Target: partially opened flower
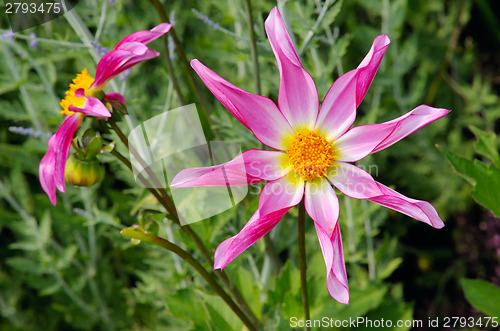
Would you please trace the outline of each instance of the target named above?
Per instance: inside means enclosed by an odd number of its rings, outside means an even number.
[[[63,109],[61,113],[66,115],[62,124],[55,134],[48,141],[48,151],[42,159],[39,166],[39,178],[42,187],[49,197],[54,206],[56,202],[56,187],[60,192],[65,192],[65,167],[74,134],[80,127],[85,116],[102,117],[110,117],[111,114],[104,102],[118,101],[124,104],[125,100],[123,96],[115,92],[104,93],[103,91],[108,81],[125,70],[143,61],[159,56],[159,53],[146,47],[148,43],[162,36],[170,30],[171,24],[163,23],[150,30],[137,32],[128,36],[115,46],[113,50],[103,56],[97,66],[95,79],[89,75],[86,69],[77,75],[60,104]]]
[[[268,98],[246,92],[231,84],[196,60],[192,60],[192,66],[206,85],[224,106],[264,144],[276,150],[249,150],[225,164],[212,167],[184,169],[172,181],[172,187],[242,185],[268,180],[260,196],[258,209],[239,233],[220,244],[215,253],[215,268],[223,268],[251,245],[273,228],[290,208],[298,204],[304,196],[305,209],[314,222],[327,269],[327,287],[331,296],[341,303],[349,303],[348,286],[342,248],[340,229],[338,223],[339,203],[332,185],[349,197],[369,200],[398,211],[437,228],[445,226],[434,208],[429,202],[408,198],[377,182],[366,172],[350,163],[386,148],[424,126],[446,115],[450,111],[422,105],[394,120],[380,124],[364,125],[351,128],[356,116],[356,109],[363,99],[374,77],[390,40],[385,34],[377,37],[368,53],[359,66],[336,80],[326,95],[320,107],[316,87],[311,77],[303,67],[278,10],[274,7],[265,23],[266,31],[278,64],[281,80],[278,99],[279,108]]]

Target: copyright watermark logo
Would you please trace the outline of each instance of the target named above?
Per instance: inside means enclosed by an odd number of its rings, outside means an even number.
[[[11,26],[12,32],[18,32],[24,30],[43,24],[63,15],[78,4],[79,0],[4,0],[4,6],[3,10],[9,20]]]
[[[165,112],[146,121],[132,130],[129,135],[130,158],[136,181],[139,185],[146,186],[138,177],[145,178],[149,188],[166,188],[170,186],[172,180],[182,169],[208,167],[227,162],[241,155],[240,146],[234,143],[217,141],[206,141],[198,114],[195,105],[192,104]],[[240,202],[248,192],[247,186],[235,184],[233,173],[244,174],[245,168],[244,159],[237,162],[233,162],[230,168],[218,167],[225,178],[227,186],[212,186],[177,188],[170,187],[170,191],[182,224],[188,224],[202,220],[221,213],[231,208]]]

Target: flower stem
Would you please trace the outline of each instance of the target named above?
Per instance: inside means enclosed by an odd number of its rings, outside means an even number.
[[[305,236],[305,211],[304,200],[299,204],[298,221],[298,232],[299,254],[300,273],[301,279],[301,286],[302,298],[305,320],[310,320],[309,303],[307,285],[307,268],[306,259]],[[307,323],[303,330],[309,330]]]
[[[304,52],[309,45],[315,35],[320,27],[321,24],[324,18],[328,8],[330,7],[332,1],[330,0],[326,0],[318,17],[312,28],[309,30],[303,42],[298,51],[299,56],[303,55]]]
[[[185,105],[186,103],[181,91],[177,78],[174,72],[174,67],[173,69],[171,58],[170,60],[169,43],[168,36],[164,36],[163,38],[164,44],[164,55],[168,72],[172,83],[178,97],[179,101],[182,105]]]
[[[172,38],[181,61],[186,71],[189,82],[193,89],[201,105],[203,117],[201,119],[205,121],[209,126],[205,128],[211,135],[215,135],[210,128],[213,124],[209,115],[208,106],[205,99],[202,94],[199,86],[196,80],[188,61],[181,43],[176,34],[174,26],[173,25],[169,32],[169,34]],[[162,21],[168,23],[169,21],[168,17],[163,6],[159,0],[148,0],[155,8],[159,16]]]
[[[180,226],[182,231],[184,231],[194,242],[200,251],[205,260],[212,266],[213,262],[211,255],[198,235],[194,232],[190,226],[186,224],[181,226],[175,205],[164,189],[159,186],[155,174],[151,172],[138,153],[129,143],[127,138],[111,117],[107,120],[122,142],[139,162],[146,171],[158,190],[152,188],[147,179],[140,173],[138,174],[138,178],[148,189],[155,197],[160,204],[166,209],[174,223]],[[259,323],[256,317],[247,304],[237,288],[231,285],[230,281],[226,274],[222,271],[216,271],[215,273],[217,276],[231,293],[256,328],[259,324]],[[133,167],[129,160],[125,158],[122,154],[115,150],[111,153],[119,159],[123,163],[133,172]]]
[[[248,26],[250,33],[251,49],[251,53],[253,64],[253,72],[254,76],[255,90],[256,94],[261,94],[260,77],[257,46],[256,37],[254,27],[254,23],[251,4],[251,0],[245,0],[245,5],[247,13],[247,18]]]
[[[247,317],[237,304],[232,299],[219,285],[211,274],[190,254],[180,247],[165,239],[159,237],[134,230],[130,228],[123,228],[121,234],[127,237],[136,239],[167,249],[180,257],[192,266],[205,280],[226,303],[250,330],[258,330]]]

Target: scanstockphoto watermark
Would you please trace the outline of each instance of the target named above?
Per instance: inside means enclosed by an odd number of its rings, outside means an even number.
[[[151,188],[165,188],[169,187],[182,224],[190,224],[219,214],[237,205],[247,194],[260,195],[263,185],[248,185],[254,183],[256,178],[279,178],[290,172],[290,165],[286,161],[280,166],[263,165],[260,161],[246,159],[238,144],[222,141],[207,141],[195,105],[191,104],[165,112],[146,121],[132,129],[128,137],[129,141],[130,158],[137,184]],[[338,176],[343,178],[343,184],[352,192],[363,194],[367,188],[361,177],[378,176],[378,167],[374,165],[358,165],[363,171],[354,171],[354,167],[339,167],[334,165],[329,168],[328,176]],[[210,167],[216,177],[221,177],[219,185],[210,186],[177,188],[171,186],[172,179],[185,168],[205,168]],[[285,183],[281,185],[275,184],[271,187],[273,195],[292,194],[296,193],[296,186]],[[314,167],[311,172],[321,172]],[[311,185],[310,190],[316,190],[315,186]]]
[[[389,319],[379,318],[381,319],[371,319],[364,317],[351,318],[342,320],[328,317],[323,317],[320,319],[307,320],[299,319],[296,317],[291,317],[289,321],[290,328],[302,328],[306,327],[325,328],[334,328],[332,327],[341,328],[390,328],[421,328],[424,324],[422,320],[398,320],[394,321]]]
[[[305,320],[294,317],[289,318],[289,324],[291,328],[317,327],[318,328],[382,328],[386,329],[405,328],[419,329],[425,327],[430,329],[461,328],[488,328],[490,327],[497,328],[500,324],[497,317],[450,317],[429,317],[425,320],[415,319],[397,320],[383,319],[385,318],[376,319],[372,319],[365,317],[360,317],[345,319],[336,319],[328,317],[323,317],[320,319]]]
[[[4,4],[3,10],[9,20],[12,32],[18,32],[24,30],[46,23],[65,14],[78,4],[79,0],[3,0]]]

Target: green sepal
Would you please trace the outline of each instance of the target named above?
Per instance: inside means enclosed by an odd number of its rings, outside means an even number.
[[[103,144],[101,138],[97,136],[93,138],[85,149],[86,159],[89,160],[94,159],[96,155],[100,153],[101,149],[103,148]]]
[[[113,141],[108,144],[103,146],[98,153],[103,154],[109,153],[113,151],[115,147],[115,142]]]
[[[89,145],[94,137],[96,137],[96,131],[92,128],[88,128],[83,134],[81,140],[82,144],[84,149]]]

